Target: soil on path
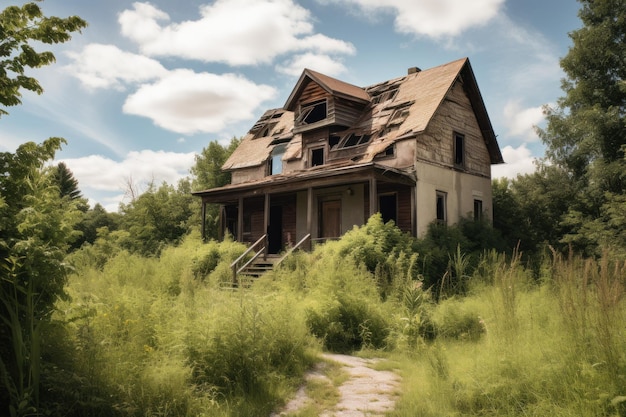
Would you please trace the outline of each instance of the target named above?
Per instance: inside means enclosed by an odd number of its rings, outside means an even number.
[[[348,379],[337,388],[340,394],[339,401],[332,408],[321,413],[319,417],[371,417],[384,416],[388,412],[394,409],[400,385],[400,379],[398,375],[392,372],[374,370],[371,366],[381,360],[377,359],[366,359],[345,355],[327,353],[322,355],[323,359],[341,364],[342,370],[348,374]],[[301,387],[294,398],[278,414],[274,413],[272,417],[293,415],[312,401],[306,394],[306,387]],[[328,378],[319,369],[311,372],[306,376],[306,381]]]

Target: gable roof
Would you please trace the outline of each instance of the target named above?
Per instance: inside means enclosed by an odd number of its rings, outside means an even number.
[[[345,98],[349,100],[360,102],[364,104],[370,102],[370,95],[362,88],[328,76],[306,68],[301,75],[295,87],[286,102],[283,108],[290,111],[294,111],[299,97],[306,86],[312,81],[316,83],[333,96]]]
[[[275,143],[288,143],[283,160],[298,158],[302,156],[302,142],[300,134],[293,134],[294,118],[293,111],[302,92],[310,82],[314,82],[331,94],[360,103],[367,104],[360,119],[349,129],[342,133],[368,133],[377,132],[376,136],[352,163],[365,163],[372,162],[375,156],[397,141],[415,137],[425,130],[457,80],[461,80],[474,112],[485,143],[487,147],[492,164],[502,163],[503,159],[491,123],[468,58],[463,58],[449,63],[363,88],[344,82],[308,69],[304,70],[283,108],[270,110],[264,114],[243,139],[239,146],[228,159],[222,168],[226,170],[258,166],[266,162]],[[273,126],[267,132],[263,131],[264,126]],[[386,128],[393,124],[393,129]],[[259,132],[267,133],[264,137]]]

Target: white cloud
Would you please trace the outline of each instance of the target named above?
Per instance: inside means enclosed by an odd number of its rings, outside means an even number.
[[[262,102],[274,98],[276,91],[272,86],[258,85],[243,77],[233,74],[218,75],[207,73],[195,73],[190,70],[176,70],[154,83],[141,86],[138,91],[128,97],[122,109],[127,113],[147,117],[153,120],[155,124],[165,129],[183,134],[191,134],[199,132],[217,132],[224,128],[227,124],[253,118],[254,112]]]
[[[366,14],[374,14],[382,12],[387,12],[395,15],[395,27],[398,32],[438,38],[449,36],[455,36],[472,27],[483,25],[496,16],[505,0],[423,0],[417,1],[395,0],[349,0],[342,2],[358,5]]]
[[[254,65],[262,63],[269,63],[277,56],[294,51],[312,49],[318,52],[348,54],[354,53],[354,47],[349,43],[322,35],[313,33],[312,18],[309,11],[290,0],[218,0],[213,3],[200,8],[200,19],[186,21],[179,23],[170,23],[168,15],[148,3],[134,3],[134,9],[125,11],[120,14],[119,19],[123,34],[138,44],[143,53],[152,56],[178,57],[209,62],[220,62],[232,65]]]
[[[530,150],[526,146],[526,144],[523,144],[518,147],[506,146],[501,150],[505,163],[492,166],[492,177],[495,178],[505,177],[510,178],[516,178],[518,174],[530,174],[536,170],[535,162],[537,158],[533,156]]]
[[[59,160],[65,163],[79,182],[79,187],[85,197],[89,199],[91,204],[98,202],[110,211],[116,211],[119,203],[123,202],[125,195],[128,203],[127,188],[131,183],[136,192],[143,192],[149,183],[153,182],[158,186],[164,181],[175,186],[180,179],[189,175],[189,170],[195,162],[195,153],[181,153],[147,150],[129,152],[122,161],[117,161],[98,155],[93,155],[77,158]]]
[[[89,44],[80,52],[67,52],[67,54],[74,62],[64,68],[79,79],[83,85],[89,88],[114,88],[120,90],[124,90],[124,84],[143,82],[159,78],[165,75],[167,71],[159,62],[147,57],[123,51],[114,45]]]
[[[331,76],[335,76],[347,72],[347,68],[341,63],[327,55],[310,53],[299,55],[297,55],[280,65],[275,66],[277,71],[292,76],[299,76],[305,68],[308,68],[325,74]]]
[[[528,141],[537,141],[539,138],[534,128],[546,119],[543,113],[543,106],[524,108],[521,105],[519,101],[514,100],[506,103],[503,112],[503,120],[504,124],[507,129],[507,136],[513,136],[520,137]]]

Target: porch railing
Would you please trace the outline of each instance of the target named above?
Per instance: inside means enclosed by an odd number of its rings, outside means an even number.
[[[264,260],[267,256],[267,234],[265,234],[261,237],[254,243],[241,255],[231,264],[233,284],[234,286],[238,286],[238,275],[256,259],[263,253]],[[253,256],[246,262],[240,266],[240,264],[251,252],[254,252]]]
[[[275,264],[275,266],[278,265],[283,262],[283,260],[287,258],[290,254],[304,246],[307,242],[311,243],[311,234],[308,234],[305,236],[298,242],[285,253]],[[307,247],[309,248],[305,248],[310,250],[310,246]]]

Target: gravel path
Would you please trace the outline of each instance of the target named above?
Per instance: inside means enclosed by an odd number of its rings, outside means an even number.
[[[342,366],[342,370],[348,374],[349,378],[342,384],[338,388],[340,395],[339,401],[332,409],[322,412],[319,417],[369,417],[384,416],[385,413],[394,409],[396,398],[400,383],[400,377],[393,372],[373,370],[370,366],[379,361],[378,359],[365,359],[346,355],[334,354],[323,354],[322,357],[327,360],[337,362]],[[290,415],[295,413],[311,401],[306,395],[305,386],[297,392],[295,398],[291,400],[279,414],[273,414],[273,417]],[[307,374],[306,381],[327,378],[319,369]]]

